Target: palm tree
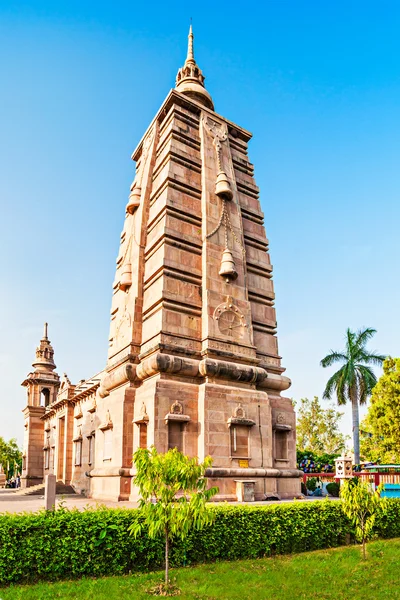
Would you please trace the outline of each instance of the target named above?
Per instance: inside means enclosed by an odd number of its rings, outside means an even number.
[[[320,363],[322,367],[329,367],[336,363],[343,363],[342,367],[328,380],[323,396],[326,399],[331,399],[334,392],[337,397],[338,405],[344,405],[349,401],[352,405],[353,438],[354,444],[354,460],[357,465],[360,461],[359,448],[359,404],[365,404],[377,382],[376,376],[369,365],[376,365],[381,366],[386,357],[366,349],[366,344],[377,331],[371,328],[367,328],[354,333],[348,328],[346,332],[346,347],[344,351],[340,352],[331,351]]]

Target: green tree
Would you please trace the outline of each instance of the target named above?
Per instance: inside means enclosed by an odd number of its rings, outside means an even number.
[[[361,447],[362,455],[368,460],[379,461],[383,463],[400,462],[400,358],[388,358],[383,362],[383,373],[372,392],[369,408],[361,427]]]
[[[377,442],[377,438],[373,435],[369,417],[367,412],[367,414],[361,422],[360,425],[360,460],[363,462],[383,462],[381,457],[382,453],[380,446]]]
[[[366,542],[372,535],[376,515],[379,509],[384,508],[384,500],[380,498],[379,494],[381,490],[379,487],[375,493],[369,483],[359,480],[355,481],[351,480],[343,480],[340,492],[340,496],[343,502],[342,506],[345,514],[351,521],[355,527],[355,534],[356,538],[362,545],[363,558],[366,559]]]
[[[298,450],[303,451],[310,452],[314,454],[340,454],[345,448],[347,437],[342,434],[339,429],[339,423],[343,414],[331,406],[325,409],[321,405],[319,399],[315,396],[311,401],[307,398],[302,398],[298,407],[296,433]]]
[[[15,470],[15,465],[17,465],[17,469],[21,471],[22,458],[22,454],[18,446],[17,442],[15,438],[10,439],[8,442],[2,437],[0,435],[0,464],[2,465],[7,477],[14,475],[16,475]]]
[[[218,492],[218,488],[214,487],[207,489],[206,469],[212,465],[212,459],[207,456],[203,463],[199,463],[197,458],[190,458],[181,453],[175,447],[163,455],[153,447],[149,449],[138,449],[135,453],[133,458],[136,471],[134,482],[139,488],[140,498],[140,507],[142,519],[137,520],[130,528],[130,532],[137,537],[145,527],[150,538],[155,538],[163,534],[165,538],[165,582],[163,589],[168,592],[169,586],[169,547],[171,539],[175,536],[185,539],[192,528],[200,529],[214,521],[214,513],[205,504]]]
[[[366,348],[367,343],[377,331],[371,328],[367,328],[354,333],[348,328],[346,332],[346,346],[344,351],[338,352],[331,350],[327,356],[320,361],[323,368],[330,367],[337,363],[343,363],[342,367],[331,376],[326,385],[323,397],[330,400],[335,392],[338,404],[343,405],[351,401],[352,409],[353,441],[354,445],[354,460],[357,465],[360,461],[359,422],[359,405],[366,402],[377,382],[376,377],[370,365],[381,366],[386,357],[373,352],[369,352]]]

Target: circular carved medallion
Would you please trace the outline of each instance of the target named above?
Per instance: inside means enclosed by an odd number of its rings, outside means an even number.
[[[228,309],[221,312],[219,316],[217,317],[219,330],[223,334],[232,337],[239,338],[243,337],[244,333],[244,326],[240,314],[239,314],[233,310]]]
[[[221,334],[233,338],[240,339],[245,335],[247,324],[244,316],[238,307],[234,305],[232,297],[228,296],[226,301],[215,308],[213,316],[214,320],[218,323],[218,327]]]

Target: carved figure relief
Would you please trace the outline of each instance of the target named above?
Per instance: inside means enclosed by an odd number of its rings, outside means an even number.
[[[233,416],[237,418],[245,418],[245,411],[241,404],[237,404],[239,405],[235,408]]]
[[[173,414],[183,414],[183,406],[180,402],[176,401],[171,405],[170,409],[170,413]]]
[[[217,153],[220,152],[221,147],[221,143],[228,139],[228,129],[226,123],[221,123],[211,118],[206,114],[203,118],[203,123],[206,130],[211,137],[213,137],[213,144],[215,148]]]
[[[276,422],[279,424],[286,424],[286,415],[282,412],[278,412],[276,418]]]

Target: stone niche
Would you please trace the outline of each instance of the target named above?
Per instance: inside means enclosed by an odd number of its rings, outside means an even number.
[[[250,429],[255,426],[255,421],[246,417],[245,411],[241,404],[240,404],[235,408],[233,416],[228,419],[227,424],[230,430],[230,457],[239,461],[242,465],[247,467],[251,456],[250,451]]]
[[[186,427],[190,420],[190,416],[183,413],[183,406],[180,402],[176,401],[171,405],[169,412],[165,416],[164,421],[168,429],[168,449],[175,448],[182,452],[184,451],[184,439]]]

